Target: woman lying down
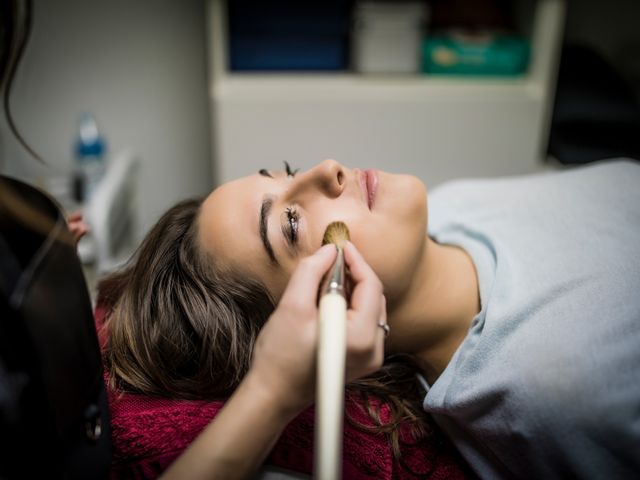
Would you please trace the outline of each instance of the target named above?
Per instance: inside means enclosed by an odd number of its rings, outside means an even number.
[[[432,419],[457,448],[473,471],[482,478],[632,478],[640,472],[640,165],[627,160],[607,161],[565,171],[508,178],[458,181],[443,185],[429,195],[417,177],[349,168],[328,159],[307,172],[266,170],[220,186],[204,199],[184,202],[168,211],[146,238],[131,264],[101,283],[100,300],[107,308],[104,354],[111,384],[121,390],[161,397],[210,400],[233,396],[221,413],[173,465],[166,475],[223,472],[225,465],[238,475],[248,475],[258,467],[288,422],[312,403],[316,289],[334,257],[331,247],[320,248],[325,227],[335,220],[346,223],[352,239],[345,252],[355,283],[349,315],[349,366],[347,391],[394,406],[392,418],[380,430],[409,419],[415,436],[423,435]],[[258,391],[264,401],[259,410],[275,412],[261,419],[251,398]],[[377,326],[388,321],[389,335]],[[238,454],[256,461],[243,463]],[[398,446],[397,432],[389,437]]]

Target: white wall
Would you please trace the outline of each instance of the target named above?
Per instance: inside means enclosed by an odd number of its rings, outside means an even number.
[[[3,126],[0,134],[6,171],[18,176],[30,176],[43,173],[55,174],[71,167],[73,142],[79,113],[89,111],[94,114],[112,152],[129,147],[138,153],[142,162],[139,189],[139,233],[145,232],[165,209],[183,197],[206,193],[212,186],[206,70],[204,5],[203,0],[35,0],[32,36],[18,73],[11,101],[17,126],[30,145],[45,158],[49,165],[46,169],[41,168],[21,150]]]

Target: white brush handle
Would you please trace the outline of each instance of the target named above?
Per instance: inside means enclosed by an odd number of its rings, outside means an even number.
[[[343,433],[346,336],[347,303],[344,297],[338,293],[331,292],[324,295],[321,299],[319,305],[319,340],[318,345],[317,368],[315,447],[315,478],[319,480],[337,480],[341,478]]]

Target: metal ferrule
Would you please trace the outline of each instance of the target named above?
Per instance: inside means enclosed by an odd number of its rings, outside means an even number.
[[[321,295],[324,295],[328,293],[338,293],[346,298],[345,287],[345,271],[344,254],[342,248],[335,247],[337,248],[337,256],[333,266],[324,279],[321,290]]]

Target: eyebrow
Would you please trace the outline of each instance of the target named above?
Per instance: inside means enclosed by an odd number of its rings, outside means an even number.
[[[259,230],[262,243],[270,259],[273,264],[278,265],[278,262],[276,258],[271,244],[268,238],[267,231],[268,233],[268,217],[273,204],[273,199],[269,197],[265,197],[261,204],[259,215]]]

